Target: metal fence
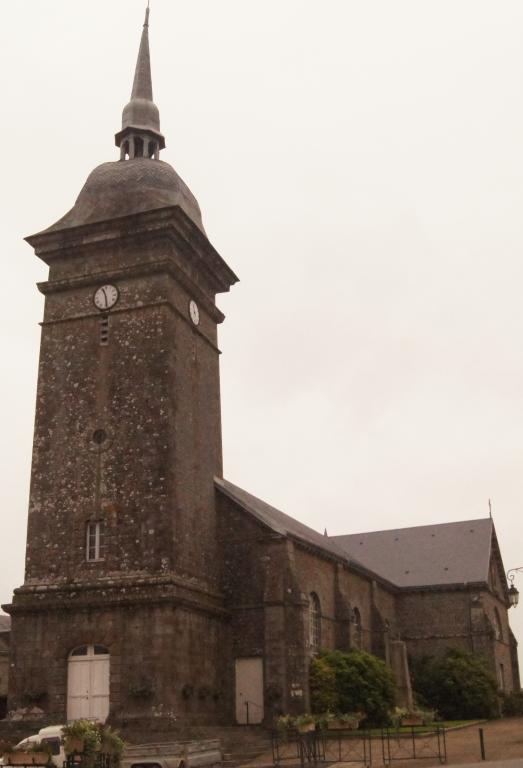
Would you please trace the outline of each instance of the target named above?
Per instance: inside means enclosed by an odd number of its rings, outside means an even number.
[[[390,765],[394,761],[414,759],[438,759],[440,763],[445,763],[447,758],[445,727],[435,726],[429,729],[421,726],[413,726],[408,730],[404,729],[398,730],[386,728],[381,731],[382,756],[384,765]]]
[[[272,749],[273,765],[288,768],[292,766],[327,766],[337,763],[354,763],[370,768],[373,762],[390,767],[394,761],[429,758],[438,759],[440,763],[445,763],[447,758],[445,728],[437,726],[430,728],[413,726],[407,730],[385,728],[380,731],[352,730],[321,731],[315,730],[304,734],[292,729],[284,735],[274,731],[272,739]]]

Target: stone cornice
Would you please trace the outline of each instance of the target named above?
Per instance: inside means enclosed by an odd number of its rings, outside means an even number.
[[[173,575],[162,577],[107,578],[99,581],[61,584],[43,584],[25,585],[15,590],[13,603],[2,607],[10,614],[31,613],[52,610],[80,610],[103,609],[107,607],[128,607],[138,605],[158,605],[167,604],[214,615],[227,616],[229,611],[225,608],[223,595],[195,582],[191,582]]]
[[[174,278],[188,290],[199,302],[213,320],[217,323],[222,323],[225,318],[223,314],[194,281],[190,279],[182,269],[169,257],[117,269],[92,272],[87,275],[42,282],[37,284],[39,291],[45,295],[81,288],[96,283],[116,281],[123,279],[159,274],[168,274]],[[120,309],[116,307],[111,310],[111,314],[117,313]],[[99,316],[100,312],[93,312],[93,316]]]
[[[226,292],[238,279],[206,237],[178,205],[169,207],[58,231],[41,233],[24,238],[34,248],[36,255],[49,265],[59,260],[75,259],[87,251],[117,241],[127,240],[134,242],[141,237],[166,236],[184,252],[190,254],[195,263],[191,264],[192,270],[196,267],[202,270],[210,280],[216,292]]]

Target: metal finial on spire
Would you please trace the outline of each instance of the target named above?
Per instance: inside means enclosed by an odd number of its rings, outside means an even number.
[[[144,27],[148,27],[149,25],[149,21],[150,7],[149,0],[148,1],[145,17]]]

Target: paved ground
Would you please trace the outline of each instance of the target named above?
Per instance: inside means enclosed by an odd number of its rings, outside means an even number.
[[[489,768],[495,768],[491,761],[499,761],[499,768],[505,765],[509,768],[523,768],[523,718],[505,718],[476,726],[472,726],[447,733],[447,761],[449,765],[475,765],[475,761],[481,761],[479,737],[479,727],[483,728],[486,759],[490,763]],[[396,768],[403,768],[419,766],[431,766],[438,765],[438,760],[430,760],[395,763]],[[486,767],[485,763],[480,764]]]
[[[521,768],[523,765],[523,758],[518,759],[508,760],[482,762],[478,763],[460,764],[460,768]],[[452,766],[447,765],[447,768],[452,768]]]
[[[446,737],[447,745],[447,767],[458,765],[462,768],[523,768],[523,718],[507,718],[448,732]],[[438,757],[415,760],[394,760],[391,768],[429,768],[440,765]],[[259,768],[272,764],[272,754],[266,754],[247,764],[243,768]],[[373,746],[373,765],[377,768],[382,765],[381,741],[374,741]],[[483,728],[486,758],[487,762],[481,762],[479,735],[478,728]],[[338,763],[337,767],[358,768],[356,763]]]

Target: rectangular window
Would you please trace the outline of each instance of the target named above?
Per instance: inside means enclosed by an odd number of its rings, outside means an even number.
[[[87,561],[96,561],[104,559],[104,540],[103,521],[95,521],[93,522],[88,522],[86,528],[86,557]]]

